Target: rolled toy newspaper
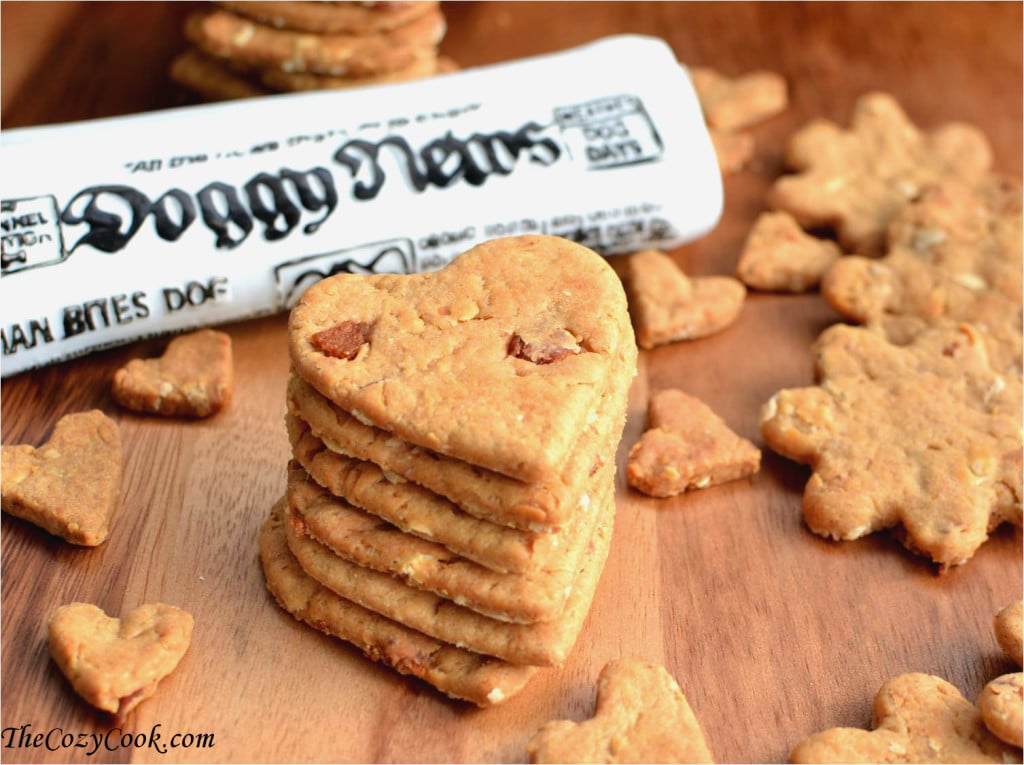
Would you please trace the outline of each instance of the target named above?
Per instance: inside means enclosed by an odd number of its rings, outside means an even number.
[[[669,46],[654,38],[620,35],[564,52],[450,74],[424,81],[344,91],[281,95],[62,125],[4,131],[0,136],[4,164],[0,210],[3,242],[0,299],[3,376],[140,338],[286,310],[312,282],[335,273],[419,272],[437,269],[479,241],[513,234],[540,233],[568,237],[607,255],[654,247],[669,248],[701,236],[715,226],[723,210],[721,178],[695,92]]]

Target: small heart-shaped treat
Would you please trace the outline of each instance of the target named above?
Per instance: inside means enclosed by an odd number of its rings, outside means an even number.
[[[977,708],[962,696],[956,687],[938,677],[919,673],[908,673],[886,682],[876,695],[873,708],[873,731],[854,728],[834,728],[812,735],[797,746],[791,754],[792,763],[911,763],[934,762],[963,763],[999,763],[1020,761],[1020,751],[1000,740],[987,729]]]
[[[89,546],[99,545],[107,538],[111,520],[119,504],[123,458],[121,439],[117,423],[99,410],[68,414],[57,421],[49,442],[38,448],[27,445],[4,445],[0,451],[0,497],[3,511],[28,521],[74,544]]]
[[[440,271],[419,274],[335,275],[309,287],[290,313],[290,354],[296,373],[337,406],[361,421],[426,449],[529,482],[557,476],[604,395],[622,375],[634,375],[636,349],[622,285],[611,266],[599,254],[561,237],[525,236],[490,240],[462,254]]]
[[[193,629],[193,616],[179,608],[159,603],[142,605],[121,619],[109,617],[99,608],[89,603],[72,603],[57,608],[50,617],[48,627],[51,656],[78,694],[93,706],[122,719],[143,700],[153,695],[159,682],[175,668],[189,647]]]
[[[134,359],[116,372],[111,394],[121,406],[138,412],[173,417],[206,417],[221,411],[230,400],[233,383],[233,367],[231,337],[225,333],[210,329],[203,329],[171,339],[162,357],[149,359]]]
[[[1017,600],[1001,609],[995,616],[993,625],[996,638],[1000,646],[1006,654],[1010,658],[1019,666],[1024,662],[1022,658],[1022,613],[1024,613],[1024,601]]]
[[[765,120],[785,110],[788,104],[787,84],[785,78],[777,73],[763,70],[755,71],[736,77],[730,77],[707,67],[690,67],[689,72],[707,122],[711,127],[728,130],[737,130]]]
[[[826,272],[842,255],[838,245],[833,241],[812,236],[804,231],[792,216],[782,211],[762,213],[755,222],[747,238],[736,269],[736,276],[749,287],[756,290],[798,293],[810,290],[818,285]]]
[[[636,658],[627,658],[609,662],[599,675],[595,713],[592,719],[580,723],[564,720],[547,722],[528,743],[527,750],[531,763],[711,763],[713,759],[699,724],[680,687],[664,667]]]
[[[687,277],[670,256],[658,250],[647,250],[629,256],[626,279],[629,292],[630,307],[636,327],[637,341],[640,347],[646,349],[673,342],[701,338],[723,330],[737,318],[746,296],[746,289],[739,280],[727,276]]]
[[[761,452],[753,443],[732,431],[724,421],[702,401],[679,390],[665,389],[652,396],[648,408],[648,429],[630,450],[627,467],[627,481],[636,489],[653,497],[668,497],[693,489],[699,489],[751,475],[760,469]]]
[[[1024,742],[1024,678],[1024,672],[1006,673],[989,682],[983,689],[978,700],[978,707],[987,728],[1002,741],[1020,748]]]

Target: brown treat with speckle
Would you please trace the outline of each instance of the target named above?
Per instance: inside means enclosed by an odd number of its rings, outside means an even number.
[[[813,468],[803,496],[803,516],[809,528],[819,535],[849,541],[885,528],[897,528],[905,546],[946,568],[967,562],[993,529],[1005,521],[1021,526],[1021,377],[1000,374],[990,369],[981,336],[971,326],[939,327],[919,334],[910,345],[896,346],[869,329],[834,324],[814,344],[818,385],[778,391],[761,410],[761,429],[766,442],[774,451]]]
[[[317,630],[352,644],[372,660],[380,662],[403,674],[414,676],[430,684],[448,696],[469,701],[479,706],[490,706],[501,703],[521,691],[538,670],[537,666],[512,664],[493,657],[475,653],[427,636],[380,615],[336,594],[307,575],[288,548],[283,519],[283,505],[280,501],[260,530],[259,551],[267,587],[283,610]]]
[[[1024,602],[1018,600],[1002,608],[995,616],[993,626],[997,641],[1005,653],[1018,665],[1022,665],[1022,610],[1024,610]]]
[[[945,181],[926,189],[898,213],[888,229],[888,250],[882,258],[847,257],[840,260],[826,273],[822,283],[822,295],[845,319],[880,327],[895,343],[904,344],[920,331],[938,323],[952,321],[969,322],[983,331],[992,365],[999,370],[1020,373],[1022,358],[1022,216],[1020,183],[1001,176],[988,175],[978,182]]]
[[[112,396],[121,406],[141,413],[172,417],[204,418],[220,412],[230,401],[234,380],[231,338],[225,333],[210,329],[203,329],[173,338],[161,357],[150,359],[134,359],[116,372],[112,388]]]
[[[307,1],[285,2],[250,0],[239,2],[229,2],[225,0],[217,4],[228,10],[274,28],[325,34],[345,33],[356,35],[374,34],[394,30],[438,8],[437,0],[417,0],[413,2],[311,2]]]
[[[1024,673],[1016,672],[1002,675],[986,684],[978,698],[978,707],[986,727],[1001,740],[1016,747],[1021,747],[1024,741]]]
[[[712,763],[713,759],[698,721],[678,684],[663,666],[635,658],[627,658],[609,662],[598,677],[596,707],[593,718],[579,723],[568,720],[557,720],[546,723],[527,744],[527,752],[531,763]]]
[[[804,228],[833,228],[844,251],[877,257],[884,249],[886,228],[897,213],[926,187],[947,178],[979,179],[991,167],[992,153],[986,138],[976,127],[954,122],[925,133],[914,126],[893,96],[878,92],[864,95],[856,103],[849,130],[825,119],[815,120],[798,130],[788,142],[786,160],[795,173],[778,178],[769,194],[771,207],[791,213]]]
[[[978,710],[954,686],[938,677],[919,673],[908,673],[886,682],[876,695],[873,708],[873,731],[854,728],[834,728],[813,735],[798,745],[791,754],[791,763],[998,763],[1020,761],[1020,753],[988,731]]]
[[[755,71],[736,77],[728,77],[712,69],[704,67],[691,67],[689,71],[708,124],[714,128],[725,130],[737,130],[763,121],[784,111],[788,104],[786,80],[778,73],[767,71]]]
[[[99,545],[107,538],[112,518],[119,505],[123,464],[122,443],[117,423],[98,410],[65,415],[58,421],[48,442],[38,448],[27,445],[4,445],[0,451],[0,495],[3,511],[28,521],[74,544],[89,546]]]
[[[159,682],[177,666],[190,644],[193,628],[193,617],[181,609],[160,603],[142,605],[119,620],[108,616],[99,608],[89,603],[73,603],[55,609],[48,622],[50,652],[53,659],[79,695],[93,706],[122,719],[141,702],[155,693]]]
[[[621,381],[633,377],[637,352],[622,285],[609,263],[594,251],[557,236],[525,236],[490,240],[461,254],[442,270],[419,274],[335,275],[306,289],[290,315],[289,335],[294,371],[327,399],[363,423],[381,429],[406,442],[523,481],[551,482],[560,478],[574,448],[609,390],[622,390]],[[371,327],[353,358],[341,357],[313,341],[320,333],[349,322]]]
[[[185,33],[189,40],[206,54],[236,63],[248,69],[258,70],[275,68],[287,72],[309,72],[334,76],[371,76],[401,69],[410,65],[415,59],[436,56],[436,49],[446,31],[445,20],[439,8],[435,7],[405,24],[389,31],[363,35],[347,33],[316,34],[276,28],[255,22],[251,19],[221,8],[197,10],[186,19]]]
[[[701,400],[676,389],[665,389],[651,396],[648,408],[648,429],[630,450],[627,467],[627,478],[630,485],[643,493],[656,497],[670,497],[689,490],[705,488],[754,474],[759,470],[761,453],[753,443],[733,432],[723,420]]]
[[[750,288],[765,291],[800,293],[816,288],[827,271],[843,254],[834,242],[807,234],[789,213],[776,211],[762,213],[757,219],[747,237],[737,265],[736,276]]]
[[[746,294],[745,286],[735,278],[725,276],[687,277],[670,256],[657,250],[646,250],[629,256],[626,278],[630,307],[636,327],[637,342],[641,348],[649,349],[668,343],[705,337],[723,330],[735,321],[742,307]]]

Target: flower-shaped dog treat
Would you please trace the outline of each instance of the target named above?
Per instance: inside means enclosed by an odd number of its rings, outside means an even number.
[[[929,557],[943,568],[966,562],[986,539],[991,529],[1006,521],[1021,525],[1021,377],[997,374],[988,366],[983,343],[971,326],[939,327],[919,334],[911,345],[896,346],[869,329],[836,325],[823,332],[814,346],[819,385],[778,391],[761,411],[761,431],[768,445],[783,456],[810,465],[813,471],[804,491],[803,514],[808,527],[819,535],[850,541],[885,528],[902,527],[901,540],[909,549]]]
[[[967,321],[984,331],[992,363],[997,369],[1020,370],[1022,337],[1022,220],[1020,183],[993,174],[977,184],[949,180],[928,188],[899,212],[889,228],[887,253],[878,259],[855,256],[843,258],[830,268],[822,281],[822,295],[844,317],[860,323],[878,325],[896,342],[905,342],[922,329],[944,320]]]
[[[790,755],[793,763],[902,763],[945,762],[998,763],[1019,761],[1020,753],[998,739],[985,728],[978,711],[954,686],[938,677],[917,673],[909,673],[887,681],[876,695],[873,708],[873,731],[854,728],[835,728],[814,734],[799,744]]]
[[[986,138],[975,126],[952,122],[927,133],[917,129],[891,95],[876,92],[863,95],[856,103],[850,129],[820,118],[799,129],[791,138],[787,150],[787,164],[798,172],[777,179],[768,199],[773,208],[790,212],[805,228],[833,227],[845,251],[877,256],[882,251],[887,224],[904,205],[928,185],[948,177],[970,179],[980,177],[991,165],[991,150]]]

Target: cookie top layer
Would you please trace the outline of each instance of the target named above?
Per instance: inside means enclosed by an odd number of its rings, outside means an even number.
[[[296,372],[339,406],[363,420],[415,444],[526,481],[552,476],[560,467],[614,376],[635,374],[636,348],[621,282],[606,261],[591,250],[559,237],[527,236],[492,240],[465,252],[440,272],[410,275],[336,275],[309,287],[290,315],[290,353]]]

